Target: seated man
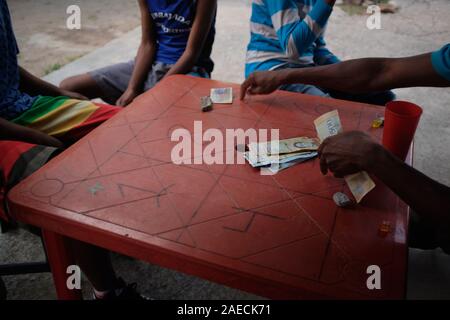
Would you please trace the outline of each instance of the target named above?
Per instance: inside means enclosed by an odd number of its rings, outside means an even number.
[[[150,89],[165,76],[176,74],[188,74],[201,77],[210,77],[214,65],[210,57],[215,35],[215,20],[217,0],[199,0],[193,1],[175,0],[139,0],[142,28],[142,37],[140,46],[135,60],[106,67],[81,75],[68,78],[61,83],[61,87],[68,90],[81,93],[91,99],[100,98],[109,103],[121,106],[125,106],[132,102],[139,94]]]
[[[318,66],[338,63],[339,59],[327,49],[324,37],[324,31],[336,0],[253,0],[251,20],[251,38],[247,50],[245,75],[247,79],[254,71],[261,71]],[[358,95],[351,92],[345,94],[325,88],[300,82],[281,85],[280,89],[289,91],[321,96],[331,96],[337,98],[382,105],[394,99],[395,95],[391,91]]]
[[[450,253],[450,188],[435,181],[401,161],[364,133],[355,131],[340,134],[329,138],[324,141],[319,149],[321,168],[324,175],[329,170],[339,177],[365,170],[375,175],[387,185],[416,212],[412,215],[409,237],[410,246],[425,249],[441,247],[446,253]],[[372,58],[352,60],[328,66],[271,72],[255,73],[241,85],[241,99],[247,94],[265,94],[275,91],[280,85],[300,82],[343,91],[360,92],[419,86],[450,87],[450,43],[437,52],[406,58],[391,59],[383,58]]]
[[[119,112],[120,108],[111,106],[96,104],[89,101],[81,101],[84,97],[78,94],[60,89],[33,76],[23,69],[19,67],[17,59],[18,49],[12,28],[9,11],[5,0],[0,0],[0,77],[0,201],[0,219],[5,217],[7,212],[6,195],[9,189],[39,168],[62,148],[72,143],[86,134],[95,127]],[[121,279],[116,277],[110,261],[108,251],[77,241],[73,240],[71,244],[78,264],[93,285],[96,298],[140,298],[133,286],[125,284]]]

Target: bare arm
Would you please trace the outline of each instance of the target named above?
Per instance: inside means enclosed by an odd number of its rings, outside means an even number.
[[[5,140],[20,141],[37,144],[58,147],[63,147],[63,144],[57,139],[39,131],[29,128],[15,124],[4,119],[0,118],[0,140]]]
[[[20,90],[29,94],[33,96],[39,95],[54,96],[66,96],[72,98],[83,100],[88,100],[87,98],[80,94],[64,90],[49,83],[33,75],[21,67],[19,67],[20,77]]]
[[[195,19],[191,30],[186,49],[183,54],[174,66],[169,71],[166,75],[167,76],[175,74],[185,74],[190,72],[195,65],[202,51],[205,42],[210,30],[217,8],[217,0],[198,0],[197,5]]]
[[[153,63],[156,51],[156,42],[155,27],[146,2],[145,0],[139,0],[140,10],[141,14],[142,36],[140,45],[136,57],[134,69],[127,89],[124,93],[118,100],[116,104],[120,106],[125,106],[132,102],[135,97],[142,93],[144,83],[151,68]]]
[[[361,132],[353,131],[327,138],[319,148],[321,170],[324,175],[329,169],[336,177],[341,177],[364,170],[374,174],[399,196],[403,201],[424,218],[432,222],[436,226],[441,226],[450,231],[450,188],[435,181],[398,159],[380,145],[373,141],[370,136]]]
[[[402,199],[407,204],[420,215],[426,219],[431,221],[437,226],[446,226],[446,230],[450,230],[450,188],[428,177],[422,173],[398,159],[379,145],[378,160],[373,165],[370,170]]]
[[[445,87],[450,85],[450,82],[442,77],[434,70],[431,60],[431,53],[405,58],[368,58],[345,61],[335,64],[317,67],[298,69],[289,69],[278,71],[255,73],[250,76],[241,86],[241,94],[243,99],[245,93],[256,94],[265,94],[273,91],[283,84],[301,83],[314,85],[326,88],[345,92],[360,93],[379,91],[396,88],[422,86]]]

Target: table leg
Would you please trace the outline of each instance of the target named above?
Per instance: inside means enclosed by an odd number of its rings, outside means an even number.
[[[42,234],[47,253],[48,259],[50,266],[58,299],[65,300],[78,300],[82,299],[81,290],[74,289],[72,290],[68,288],[66,283],[68,275],[67,272],[67,267],[76,263],[70,249],[67,238],[56,233],[45,230],[42,230]]]

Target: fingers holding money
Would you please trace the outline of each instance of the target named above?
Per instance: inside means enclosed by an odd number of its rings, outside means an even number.
[[[343,178],[346,176],[360,171],[361,169],[350,162],[348,162],[339,157],[334,155],[326,156],[321,155],[320,160],[320,169],[323,175],[326,175],[329,171],[337,178]]]

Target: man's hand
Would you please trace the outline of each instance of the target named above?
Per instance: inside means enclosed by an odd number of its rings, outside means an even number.
[[[64,148],[64,144],[58,139],[41,132],[33,130],[27,133],[27,141],[25,142],[33,143],[38,145],[42,145],[47,146],[59,148]]]
[[[319,148],[320,165],[321,171],[325,176],[329,170],[337,177],[342,177],[365,170],[370,172],[379,155],[383,153],[383,147],[375,142],[370,136],[365,133],[357,131],[350,131],[325,139]]]
[[[277,89],[282,85],[282,81],[280,75],[282,71],[263,71],[261,72],[255,72],[250,75],[241,85],[240,95],[240,99],[243,100],[246,94],[254,95],[255,94],[267,94],[271,93]]]
[[[130,104],[139,94],[137,91],[129,87],[117,101],[116,104],[118,106],[122,106],[124,107]]]
[[[65,90],[61,89],[59,94],[60,96],[64,96],[72,99],[83,100],[89,100],[89,98],[85,97],[86,96],[80,94],[76,92]]]
[[[6,140],[21,141],[40,145],[49,146],[60,148],[64,147],[64,144],[59,140],[44,133],[37,130],[19,125],[1,118],[0,119],[0,140]]]

